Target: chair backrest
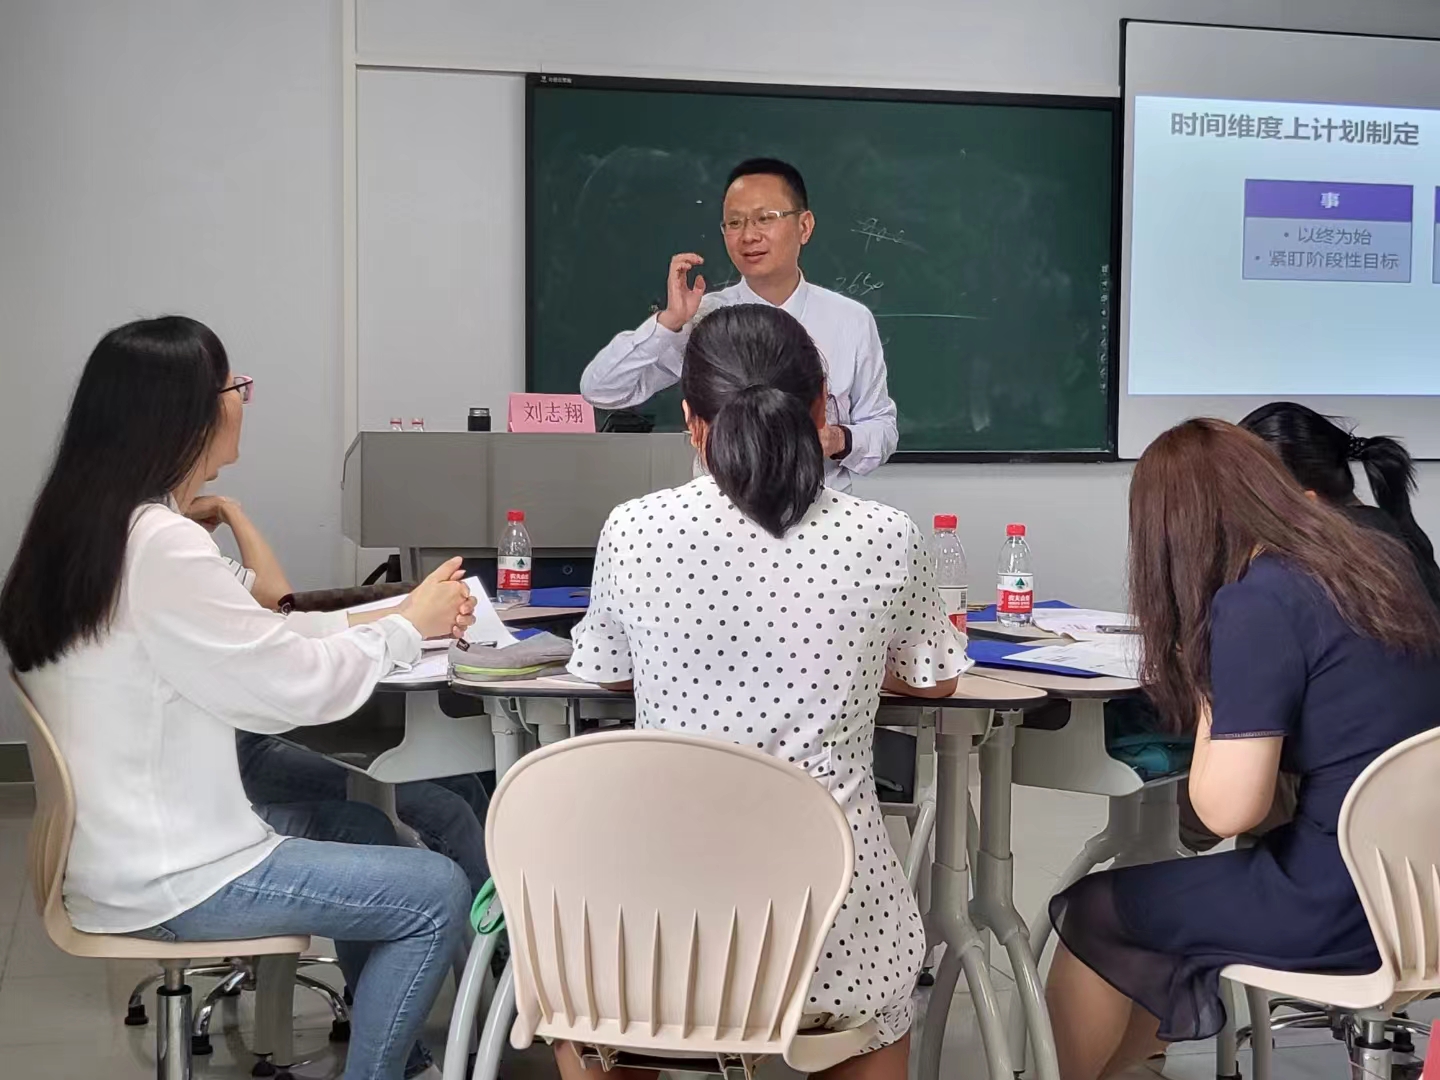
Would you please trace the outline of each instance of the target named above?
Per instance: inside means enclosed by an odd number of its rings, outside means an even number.
[[[802,770],[754,751],[698,737],[656,732],[617,732],[563,741],[524,758],[505,777],[490,806],[486,837],[490,861],[515,957],[517,1016],[511,1042],[527,1047],[536,1035],[648,1053],[777,1054],[794,1039],[820,950],[851,884],[855,858],[851,830],[833,797]]]
[[[1342,853],[1353,878],[1387,972],[1394,978],[1393,1004],[1440,988],[1440,727],[1396,745],[1373,761],[1353,784],[1341,809],[1338,832]]]
[[[63,884],[75,821],[75,798],[68,770],[50,731],[12,669],[10,673],[11,683],[30,725],[27,739],[35,785],[36,809],[29,836],[28,865],[35,903],[51,939],[62,946],[75,932],[63,904]]]

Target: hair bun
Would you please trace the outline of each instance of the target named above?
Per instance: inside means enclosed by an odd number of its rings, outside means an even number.
[[[1352,435],[1349,439],[1347,450],[1347,458],[1351,460],[1356,460],[1361,458],[1370,447],[1372,440],[1367,438],[1358,437]]]

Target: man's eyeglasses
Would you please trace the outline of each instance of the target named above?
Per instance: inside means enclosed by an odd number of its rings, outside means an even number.
[[[241,375],[236,375],[231,385],[222,389],[220,393],[235,391],[239,394],[242,404],[249,404],[253,398],[254,382],[253,378]]]
[[[760,211],[750,215],[733,215],[722,221],[722,231],[730,235],[741,233],[748,225],[753,225],[758,231],[765,233],[774,228],[782,219],[804,213],[800,208],[789,210],[770,210]]]

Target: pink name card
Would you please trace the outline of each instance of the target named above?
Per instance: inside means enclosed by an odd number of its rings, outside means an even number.
[[[512,393],[509,398],[508,411],[508,431],[513,432],[553,432],[592,433],[596,431],[594,408],[578,394]]]

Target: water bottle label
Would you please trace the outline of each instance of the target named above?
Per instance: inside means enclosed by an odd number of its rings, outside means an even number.
[[[968,589],[963,586],[958,588],[942,587],[939,591],[946,616],[959,632],[963,633],[967,632],[968,618]]]
[[[998,583],[997,612],[1005,614],[1022,615],[1031,614],[1033,606],[1033,575],[1000,574]]]
[[[497,560],[497,581],[498,589],[504,591],[514,590],[521,591],[531,589],[531,558],[524,556],[499,556]]]

